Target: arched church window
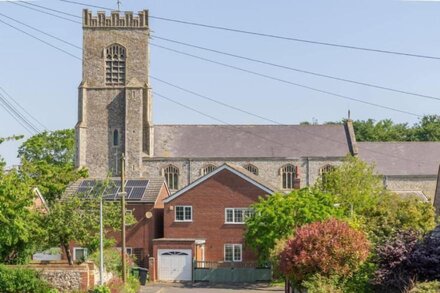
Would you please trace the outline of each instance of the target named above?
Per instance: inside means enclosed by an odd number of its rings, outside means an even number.
[[[294,180],[297,176],[297,167],[291,164],[287,164],[281,168],[282,184],[282,188],[285,189],[293,189],[294,187]]]
[[[333,165],[328,164],[319,169],[319,175],[323,176],[323,175],[332,171],[336,169],[335,168]]]
[[[168,165],[167,167],[163,169],[163,173],[165,178],[165,180],[170,190],[177,190],[178,188],[179,173],[179,169],[173,165]]]
[[[105,54],[106,78],[106,85],[125,85],[126,65],[126,49],[122,46],[118,44],[113,44],[106,48]]]
[[[248,164],[244,166],[245,169],[252,173],[256,175],[258,175],[259,171],[257,167],[255,165],[251,164]]]
[[[207,165],[203,168],[201,170],[201,175],[203,176],[215,170],[216,168],[216,166],[211,164]]]
[[[324,185],[327,181],[327,174],[335,170],[335,166],[328,164],[319,169],[319,174],[321,177],[322,183],[324,183]]]
[[[116,128],[113,132],[113,146],[118,146],[119,144],[119,133],[117,129]]]

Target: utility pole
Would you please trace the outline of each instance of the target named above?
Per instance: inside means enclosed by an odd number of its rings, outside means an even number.
[[[121,251],[122,261],[122,278],[124,285],[126,282],[126,252],[125,254],[126,248],[126,239],[125,234],[126,236],[125,225],[125,199],[126,195],[125,188],[125,155],[126,154],[122,153],[121,160],[121,193],[120,191],[121,199],[121,208],[122,224],[121,235],[122,247]]]
[[[99,282],[101,286],[104,284],[103,279],[104,264],[103,249],[103,198],[103,194],[101,194],[100,201],[100,267],[99,271],[100,275],[100,282]]]

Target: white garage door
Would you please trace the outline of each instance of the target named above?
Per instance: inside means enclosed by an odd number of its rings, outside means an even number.
[[[192,254],[191,250],[166,250],[158,249],[158,279],[166,281],[185,281],[192,280]]]

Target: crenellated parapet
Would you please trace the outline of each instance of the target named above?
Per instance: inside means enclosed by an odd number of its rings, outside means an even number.
[[[123,12],[121,15],[119,11],[112,11],[110,15],[106,15],[105,11],[98,11],[95,17],[90,10],[84,8],[83,13],[83,27],[86,28],[143,28],[148,29],[148,10],[139,11],[137,15],[132,14],[134,12]]]

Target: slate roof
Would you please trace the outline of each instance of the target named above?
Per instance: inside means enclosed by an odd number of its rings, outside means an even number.
[[[154,125],[155,157],[172,158],[217,158],[224,157],[229,158],[250,157],[254,158],[287,157],[297,158],[302,157],[343,157],[350,152],[347,135],[344,125]]]
[[[360,158],[370,163],[374,163],[379,174],[386,175],[437,175],[440,162],[440,142],[358,142],[359,152]]]

